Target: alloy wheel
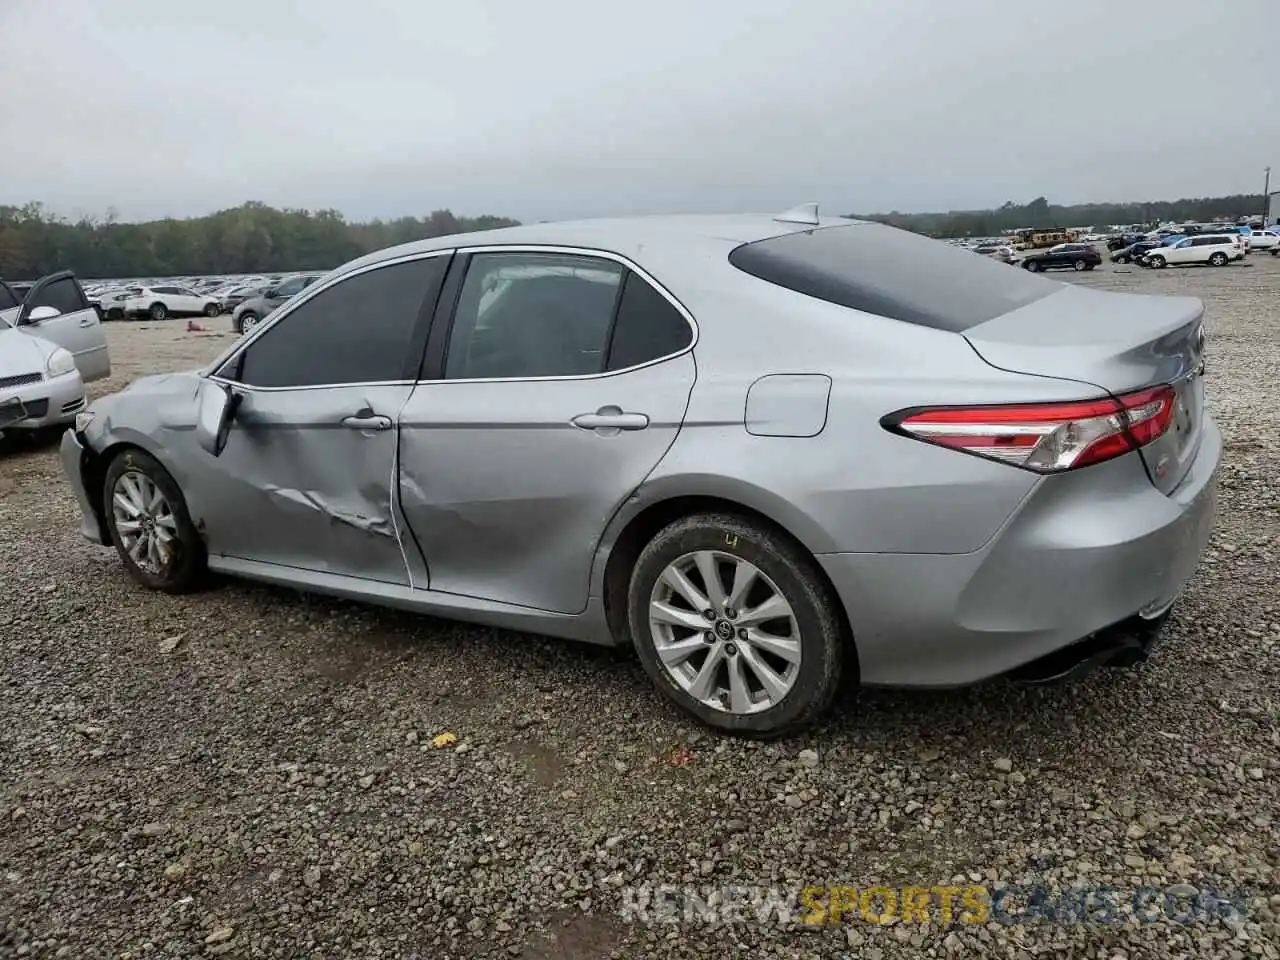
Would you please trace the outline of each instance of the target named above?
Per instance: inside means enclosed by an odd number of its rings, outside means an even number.
[[[125,551],[133,563],[146,574],[159,575],[172,561],[178,533],[177,519],[172,507],[158,485],[140,471],[129,471],[120,475],[113,488],[111,505],[116,528]]]
[[[649,623],[655,651],[664,671],[683,692],[714,709],[735,714],[753,714],[774,707],[791,691],[799,674],[802,652],[798,623],[791,605],[773,581],[754,564],[731,554],[708,549],[682,555],[665,568],[654,586],[649,602]]]

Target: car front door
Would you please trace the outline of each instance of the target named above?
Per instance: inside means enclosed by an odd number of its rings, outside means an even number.
[[[401,415],[401,506],[430,571],[430,589],[562,613],[580,613],[587,604],[593,553],[609,520],[665,455],[681,426],[695,377],[692,322],[680,307],[642,274],[614,255],[581,251],[487,249],[457,256],[441,297],[423,375]]]
[[[98,313],[89,302],[73,272],[63,271],[41,278],[26,295],[16,318],[17,326],[28,333],[57,344],[71,353],[84,381],[89,382],[108,377],[111,369],[106,337]],[[58,311],[55,315],[43,316],[50,309]]]
[[[203,526],[210,554],[399,585],[410,583],[394,496],[399,414],[413,387],[434,302],[447,265],[447,256],[422,257],[375,267],[341,277],[290,306],[222,364],[213,376],[240,397],[224,450],[187,479],[193,515]]]
[[[203,313],[204,298],[191,289],[183,287],[176,287],[178,302],[178,310],[183,313],[198,314]]]

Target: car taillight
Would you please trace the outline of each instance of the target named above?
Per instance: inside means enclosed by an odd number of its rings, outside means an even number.
[[[887,429],[916,439],[1042,473],[1062,472],[1111,459],[1151,443],[1167,431],[1173,416],[1175,393],[1172,387],[1163,385],[1113,398],[1061,403],[996,405],[992,406],[914,408],[884,417],[881,422]]]

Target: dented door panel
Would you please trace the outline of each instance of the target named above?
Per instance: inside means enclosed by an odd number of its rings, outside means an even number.
[[[402,585],[412,583],[399,535],[404,523],[394,515],[393,478],[397,441],[396,418],[412,387],[406,384],[375,385],[359,384],[334,387],[268,390],[235,387],[244,394],[222,455],[210,459],[192,501],[201,505],[201,516],[192,518],[206,530],[209,553]],[[412,584],[423,588],[420,564]]]

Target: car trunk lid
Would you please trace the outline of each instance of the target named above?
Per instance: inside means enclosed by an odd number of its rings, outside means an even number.
[[[1076,381],[1116,396],[1158,384],[1170,384],[1175,392],[1173,419],[1164,434],[1140,450],[1153,485],[1169,494],[1184,477],[1198,449],[1204,415],[1202,302],[1194,298],[1107,293],[1067,284],[1059,292],[965,330],[964,335],[976,352],[989,364],[1008,371]]]

